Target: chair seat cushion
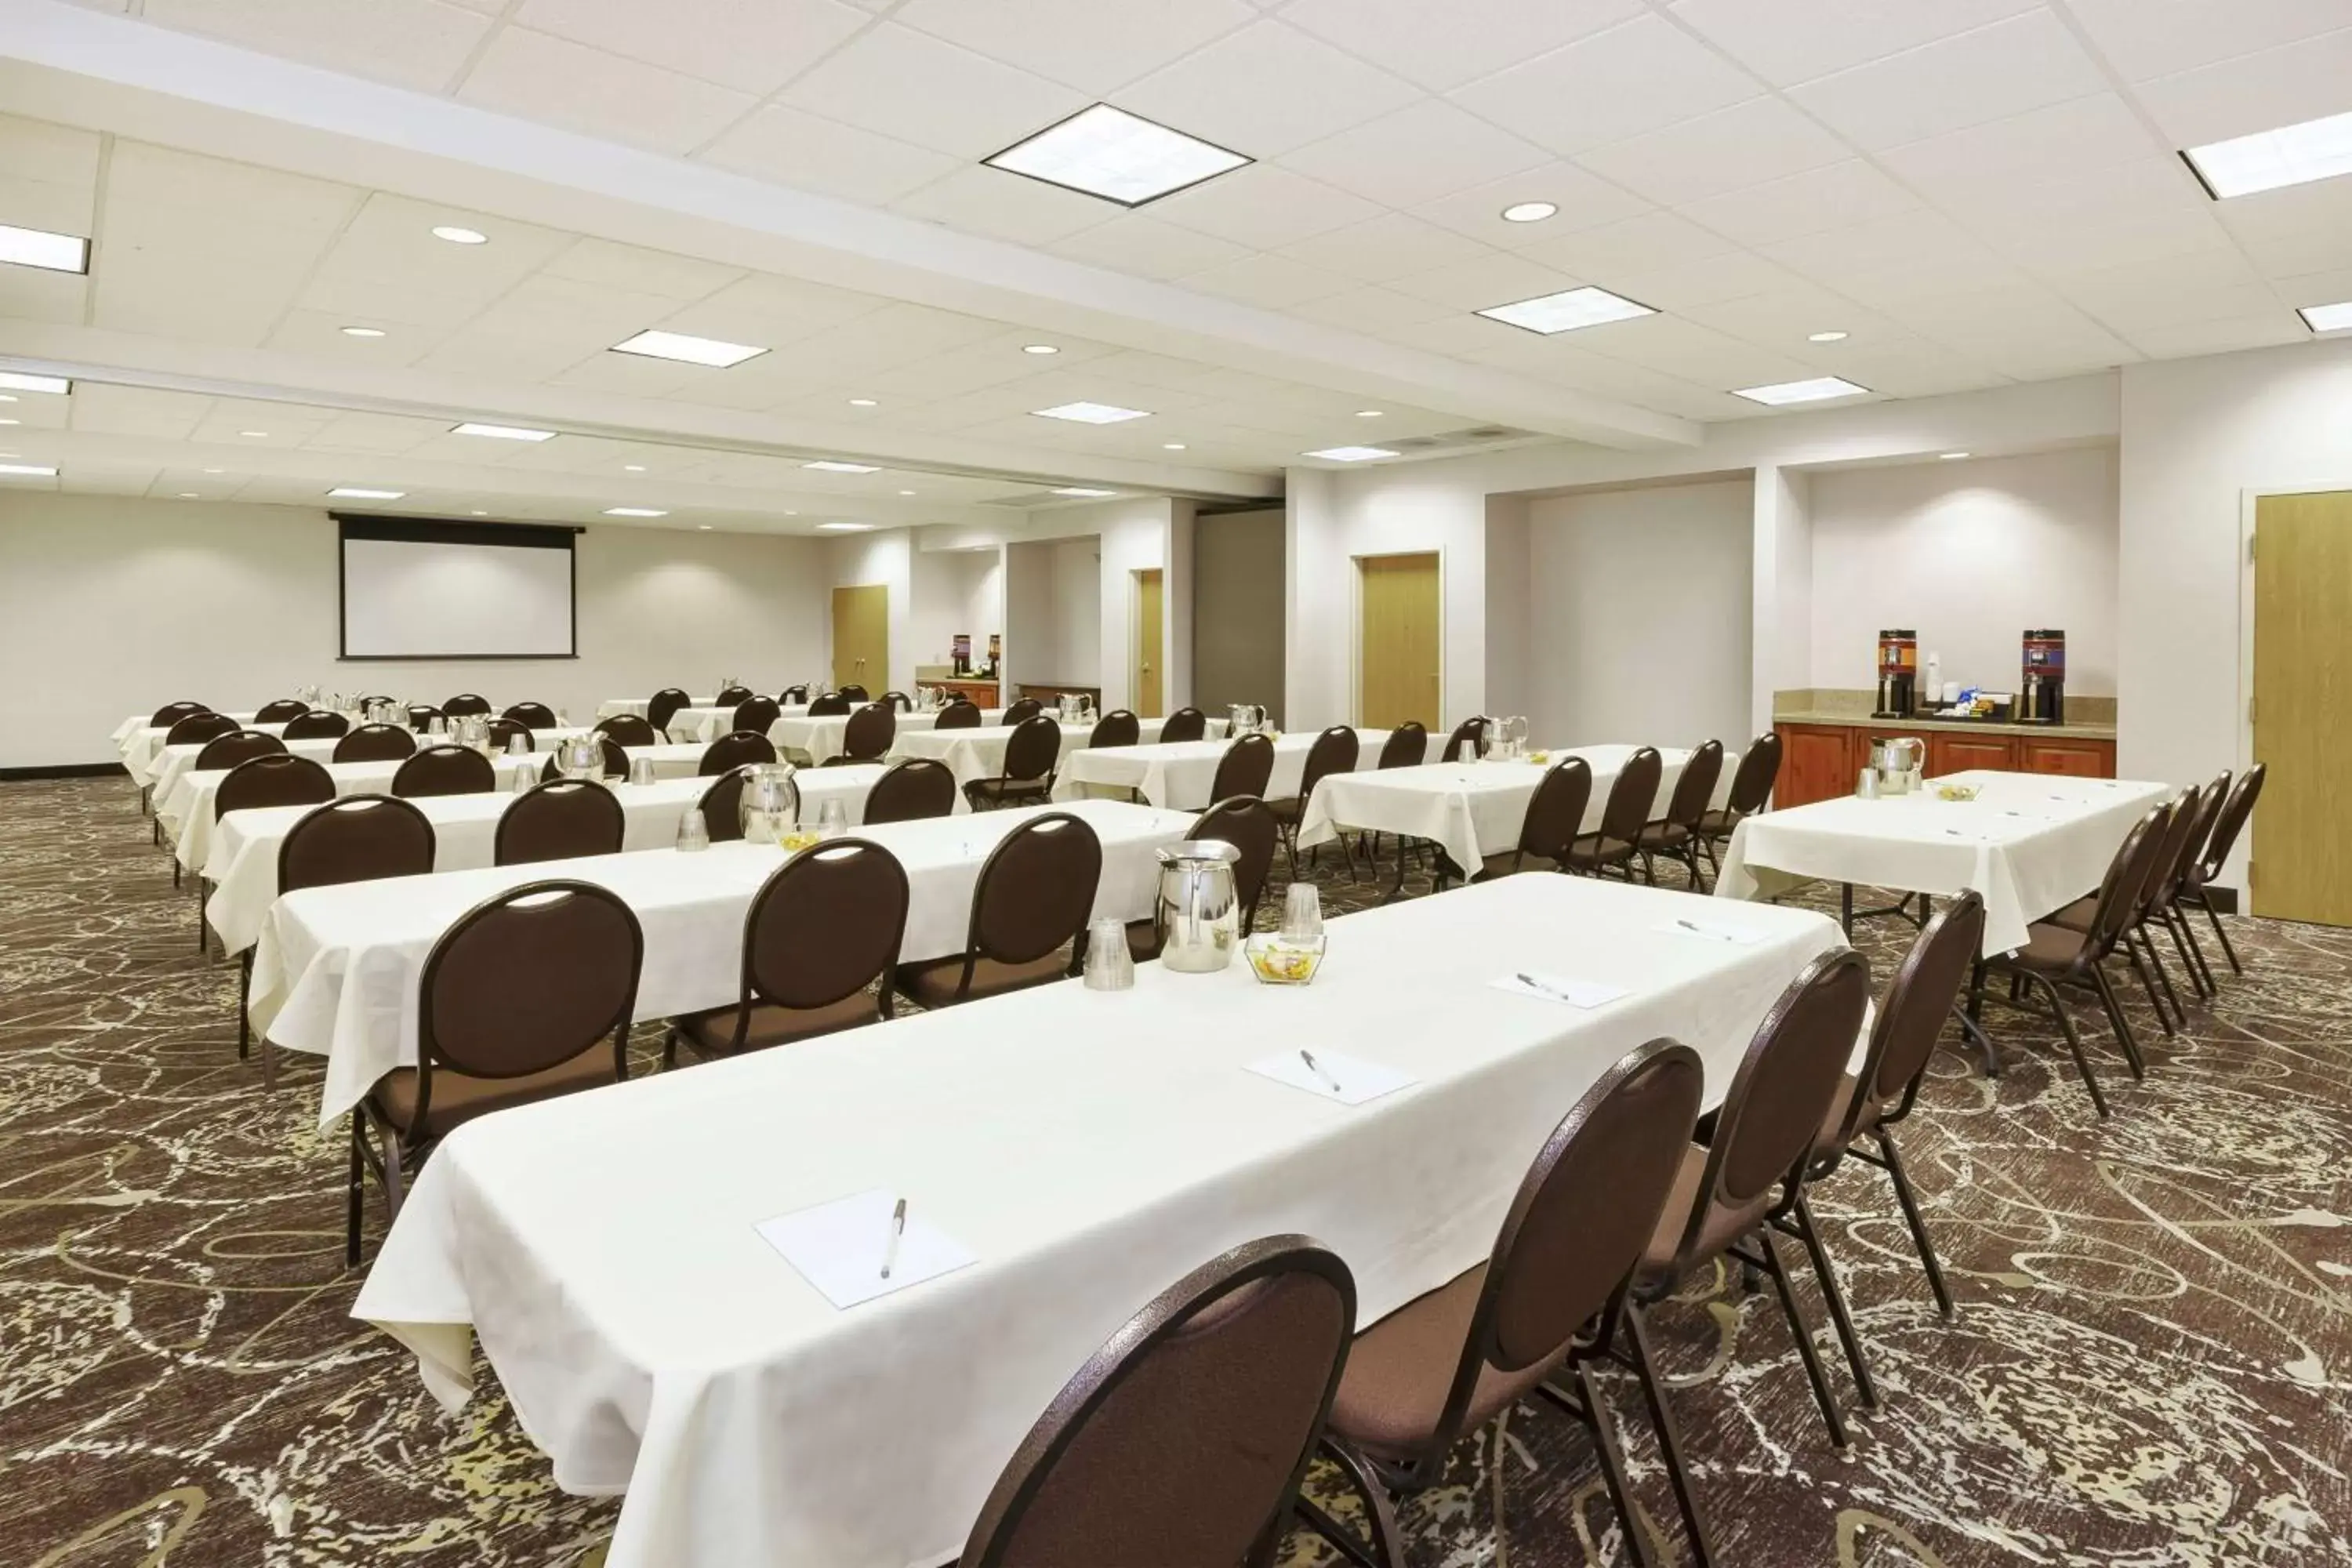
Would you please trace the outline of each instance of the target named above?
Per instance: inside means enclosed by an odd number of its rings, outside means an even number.
[[[2072,967],[2084,956],[2088,939],[2085,931],[2047,922],[2037,922],[2029,927],[2028,944],[2006,956],[2008,963],[2040,973],[2053,973]]]
[[[1627,841],[1595,834],[1580,837],[1569,847],[1570,860],[1572,865],[1582,867],[1618,863],[1630,858],[1635,847]]]
[[[1024,798],[1047,799],[1050,795],[1050,780],[1045,778],[1020,780],[1004,777],[973,780],[963,786],[967,798],[976,803],[1002,803],[1009,799]]]
[[[1297,825],[1303,815],[1304,800],[1296,796],[1288,798],[1265,802],[1267,808],[1278,822],[1288,825]]]
[[[1646,851],[1673,850],[1680,848],[1691,837],[1690,829],[1679,823],[1659,822],[1647,825],[1640,830],[1635,841],[1637,847]]]
[[[1654,1231],[1636,1273],[1637,1284],[1652,1285],[1667,1273],[1675,1258],[1695,1207],[1700,1199],[1709,1150],[1696,1142],[1687,1149]],[[1719,1255],[1760,1222],[1779,1187],[1777,1183],[1749,1205],[1711,1211],[1691,1258],[1696,1263]]]
[[[1713,807],[1703,813],[1698,823],[1698,831],[1703,837],[1717,837],[1727,836],[1733,831],[1741,817],[1728,807]]]
[[[432,1070],[430,1101],[422,1129],[412,1125],[416,1112],[418,1073],[413,1068],[398,1068],[378,1082],[370,1098],[383,1120],[405,1134],[438,1137],[467,1121],[498,1110],[616,1081],[614,1058],[609,1042],[602,1041],[576,1057],[541,1072],[510,1079],[478,1079],[441,1067]]]
[[[963,999],[976,999],[1066,978],[1069,961],[1059,952],[1026,963],[1012,964],[983,958],[973,961],[972,984]],[[900,994],[928,1010],[955,1004],[965,960],[961,955],[898,967],[894,982]]]
[[[871,994],[862,990],[827,1006],[803,1009],[758,1002],[748,1009],[742,1049],[750,1050],[784,1044],[878,1021],[877,1003]],[[682,1041],[702,1056],[717,1056],[733,1053],[739,1008],[727,1007],[678,1019],[677,1026]]]
[[[1414,1299],[1355,1337],[1329,1417],[1329,1429],[1356,1447],[1386,1459],[1411,1460],[1423,1449],[1441,1417],[1487,1273],[1483,1263],[1439,1289]],[[1554,1359],[1509,1373],[1484,1366],[1464,1419],[1464,1431],[1475,1428],[1549,1374],[1559,1362]]]
[[[2087,931],[2095,916],[2097,905],[2096,895],[2085,895],[2044,918],[2044,923],[2059,926],[2076,931]]]

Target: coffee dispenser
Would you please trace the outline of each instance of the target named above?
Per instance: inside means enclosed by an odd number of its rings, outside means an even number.
[[[2064,721],[2063,699],[2065,670],[2065,635],[2062,628],[2027,629],[2022,637],[2021,676],[2017,715],[2021,721],[2057,724]]]
[[[1908,718],[1914,713],[1917,664],[1916,631],[1906,629],[1882,629],[1878,644],[1878,680],[1874,718]]]

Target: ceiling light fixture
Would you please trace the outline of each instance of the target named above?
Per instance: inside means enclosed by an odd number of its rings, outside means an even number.
[[[0,371],[0,387],[20,392],[28,392],[62,395],[70,392],[71,383],[68,378],[47,375]]]
[[[1589,286],[1480,310],[1475,314],[1545,336],[1657,313],[1654,309],[1600,289]]]
[[[17,397],[12,395],[0,395],[0,403],[14,403],[18,401]]]
[[[699,524],[697,529],[706,531],[712,531],[714,525],[705,524]]]
[[[1777,406],[1867,395],[1870,389],[1838,377],[1822,377],[1736,390],[1735,395],[1760,404]]]
[[[489,513],[486,510],[470,510],[469,515],[476,517],[487,517]]]
[[[2186,150],[2182,155],[2213,198],[2221,200],[2352,174],[2352,113],[2342,113]]]
[[[1044,343],[1030,343],[1024,346],[1024,353],[1033,355],[1052,355],[1060,353],[1058,346]]]
[[[1355,416],[1360,418],[1377,418],[1384,416],[1384,411],[1380,409],[1361,409],[1357,411]]]
[[[185,499],[189,500],[199,499],[198,492],[177,492],[177,499]]]
[[[54,466],[33,465],[12,463],[0,463],[0,476],[47,478],[55,478],[58,471]]]
[[[1557,204],[1542,201],[1518,203],[1503,209],[1500,216],[1506,221],[1517,224],[1538,222],[1555,216],[1559,210]]]
[[[1829,343],[1845,341],[1850,334],[1843,331],[1824,331],[1809,334],[1808,341],[1816,343]]]
[[[457,226],[436,226],[431,231],[434,237],[454,244],[477,246],[488,243],[488,236],[478,231]]]
[[[342,335],[359,339],[383,339],[388,334],[383,330],[370,327],[348,325],[339,329]]]
[[[1187,444],[1179,442],[1163,443],[1163,449],[1172,451],[1182,451],[1187,449]]]
[[[203,470],[206,475],[220,475],[225,473],[226,469],[209,468]]]
[[[803,463],[803,468],[821,471],[856,474],[863,474],[879,471],[878,466],[867,465],[838,460],[814,460]]]
[[[631,472],[646,472],[646,466],[641,464],[623,464],[625,471]]]
[[[603,515],[616,517],[648,519],[666,517],[668,513],[666,510],[624,507],[604,509]]]
[[[394,500],[404,499],[404,491],[357,487],[335,487],[326,493],[331,498],[352,500]]]
[[[1147,416],[1149,412],[1087,401],[1079,401],[1032,412],[1034,416],[1095,425],[1108,425]]]
[[[717,368],[728,368],[770,351],[764,348],[649,329],[611,347],[612,352],[664,359]]]
[[[84,237],[0,225],[0,262],[68,273],[88,274],[89,241]]]
[[[13,417],[0,418],[0,426],[14,426],[21,425],[21,421]]]
[[[911,498],[916,496],[918,492],[912,489],[903,489],[898,491],[899,496]]]
[[[1395,450],[1370,446],[1339,446],[1333,447],[1307,452],[1303,456],[1337,462],[1358,462],[1395,457],[1399,455]]]
[[[1939,460],[1957,460],[1965,459],[1972,456],[1970,452],[1963,450],[1944,452],[1938,454]]]
[[[1098,102],[983,161],[989,165],[1134,208],[1252,163],[1246,156]]]
[[[844,521],[824,521],[816,525],[821,531],[871,531],[874,526],[869,523]]]
[[[2336,303],[2301,307],[2298,312],[2310,329],[2315,332],[2326,332],[2352,328],[2352,300]]]
[[[849,405],[856,407],[874,407],[877,405],[877,399],[858,397],[847,399]]]
[[[268,435],[267,431],[256,430],[245,430],[239,432],[240,437],[247,438],[267,438]]]
[[[1092,499],[1100,499],[1113,497],[1118,493],[1115,490],[1104,489],[1085,487],[1058,487],[1052,489],[1053,494],[1065,497]]]
[[[553,431],[468,421],[452,426],[451,434],[534,443],[551,439],[557,434]]]

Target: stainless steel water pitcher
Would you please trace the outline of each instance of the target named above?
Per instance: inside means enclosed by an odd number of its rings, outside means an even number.
[[[1160,868],[1154,921],[1160,942],[1160,961],[1164,968],[1183,973],[1212,973],[1224,969],[1240,942],[1241,917],[1235,872],[1240,851],[1233,845],[1218,841],[1185,841],[1157,850]]]

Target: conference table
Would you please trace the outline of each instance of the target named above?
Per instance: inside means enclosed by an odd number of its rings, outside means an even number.
[[[1087,786],[1131,791],[1152,805],[1198,811],[1210,805],[1214,776],[1230,743],[1220,738],[1194,742],[1161,742],[1082,751],[1064,762],[1055,793],[1061,798],[1078,798]],[[1320,732],[1303,731],[1283,733],[1273,740],[1274,761],[1265,799],[1293,799],[1299,794],[1306,759]],[[1374,768],[1391,731],[1376,729],[1359,729],[1358,769]]]
[[[416,1176],[352,1310],[413,1350],[426,1386],[453,1413],[472,1394],[476,1343],[566,1491],[624,1496],[607,1568],[738,1568],[750,1563],[891,1568],[952,1561],[1003,1467],[1055,1394],[1112,1332],[1167,1286],[1227,1248],[1271,1234],[1314,1236],[1354,1271],[1360,1328],[1482,1262],[1531,1159],[1582,1093],[1630,1048],[1667,1035],[1698,1050],[1715,1104],[1769,1004],[1810,960],[1843,944],[1834,921],[1768,904],[1728,910],[1683,892],[1528,875],[1331,920],[1324,970],[1308,987],[1262,987],[1242,963],[1206,976],[1139,964],[1130,992],[1058,984],[504,1111],[455,1130]],[[856,1194],[877,1212],[867,1268],[893,1197],[971,1262],[840,1309],[755,1227]],[[1365,1103],[1340,1103],[1286,1064],[1306,1041],[1339,1082],[1387,1069],[1410,1082]],[[1514,986],[1517,972],[1613,990],[1577,1006]]]
[[[228,813],[218,823],[201,871],[214,888],[205,912],[229,954],[254,945],[278,892],[278,850],[295,824],[319,807],[299,805],[251,808]],[[492,866],[498,824],[519,796],[509,791],[414,798],[411,802],[434,827],[436,873]],[[681,820],[716,780],[684,776],[646,784],[608,784],[624,810],[623,852],[673,847]],[[814,822],[826,802],[838,802],[849,825],[861,824],[866,798],[885,768],[873,764],[802,771],[796,779],[803,821]]]
[[[533,880],[572,877],[613,889],[636,912],[646,941],[635,1016],[640,1022],[727,1005],[740,996],[743,922],[754,895],[788,857],[779,847],[738,840],[691,852],[662,849],[308,889],[280,896],[269,908],[256,942],[249,1015],[257,1031],[279,1047],[325,1057],[320,1126],[351,1110],[385,1073],[415,1061],[419,975],[433,945],[456,920],[494,893]],[[1028,808],[886,824],[859,834],[892,851],[908,873],[911,900],[900,959],[915,963],[961,953],[967,946],[971,901],[983,860],[1013,827],[1046,808]],[[1103,859],[1093,914],[1129,921],[1150,917],[1157,893],[1157,849],[1184,837],[1191,817],[1119,802],[1091,802],[1066,808],[1087,822],[1102,842]]]
[[[153,726],[147,721],[152,715],[138,715],[115,731],[111,738],[132,781],[145,787],[150,782],[148,774],[155,753],[163,747],[172,726]],[[224,715],[245,728],[254,728],[271,734],[282,732],[283,724],[254,725],[254,710]]]
[[[158,797],[155,814],[164,834],[171,839],[174,858],[184,869],[196,870],[206,862],[216,825],[214,799],[230,770],[190,770],[178,776],[168,797]],[[338,796],[388,792],[403,759],[323,764]],[[528,773],[535,780],[547,761],[542,755],[499,753],[491,758],[498,789],[512,789],[516,774]]]
[[[159,798],[167,797],[180,776],[192,769],[208,742],[184,742],[163,747],[154,752],[145,782],[151,784]],[[343,737],[282,739],[283,725],[252,725],[254,731],[279,737],[287,753],[323,763],[331,763]],[[535,730],[530,733],[542,756],[562,741],[589,732],[575,727]],[[451,743],[448,738],[418,733],[415,737],[417,751],[436,744]]]

